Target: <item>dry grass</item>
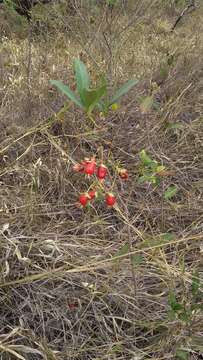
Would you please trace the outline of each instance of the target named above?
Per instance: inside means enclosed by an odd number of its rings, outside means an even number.
[[[1,105],[0,126],[1,130],[0,167],[0,359],[5,360],[21,359],[31,360],[140,359],[175,359],[177,350],[182,349],[186,351],[189,359],[201,359],[203,355],[202,337],[203,315],[201,310],[193,311],[189,320],[172,318],[169,313],[169,293],[173,292],[179,300],[188,310],[193,300],[191,288],[194,271],[199,273],[201,284],[203,279],[202,242],[203,225],[202,176],[203,147],[202,88],[202,21],[203,9],[200,5],[197,10],[186,17],[173,34],[168,31],[169,26],[174,20],[161,9],[159,17],[147,16],[140,23],[121,34],[120,43],[115,43],[113,49],[113,61],[109,67],[108,51],[101,35],[106,23],[98,27],[98,15],[94,14],[94,23],[81,33],[72,31],[80,19],[78,28],[84,28],[81,13],[71,18],[68,32],[62,26],[56,29],[56,23],[49,25],[49,31],[32,35],[32,47],[27,39],[27,24],[23,22],[21,35],[5,26],[5,36],[0,43],[0,95]],[[100,71],[107,70],[114,83],[133,76],[141,78],[140,85],[125,98],[119,111],[111,114],[105,119],[97,119],[102,124],[99,129],[91,129],[80,111],[72,107],[58,120],[56,116],[65,99],[48,84],[52,78],[73,82],[71,62],[85,48],[89,55],[84,58],[94,77],[97,67]],[[129,169],[130,177],[128,184],[117,183],[118,207],[114,209],[106,209],[100,202],[93,207],[83,210],[76,207],[77,194],[87,188],[87,180],[72,171],[72,163],[92,154],[100,155],[102,145],[104,160],[119,161]],[[154,158],[173,172],[172,176],[165,177],[157,189],[138,184],[139,151],[144,148]],[[160,109],[143,114],[140,110],[140,98],[153,92]],[[163,201],[163,191],[173,183],[179,188],[176,197],[169,202]],[[167,58],[171,55],[175,56],[166,78],[160,78],[160,69],[166,66]],[[130,242],[130,253],[118,253],[118,249]],[[130,16],[126,13],[119,17],[120,24],[126,24]]]

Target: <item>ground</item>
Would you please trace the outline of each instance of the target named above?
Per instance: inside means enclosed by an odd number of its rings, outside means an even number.
[[[184,1],[170,7],[164,2],[144,0],[134,15],[131,9],[124,7],[106,11],[103,7],[82,8],[70,14],[64,6],[35,7],[31,26],[9,8],[1,8],[0,79],[0,130],[0,351],[1,359],[51,360],[120,359],[203,359],[203,314],[202,310],[203,250],[203,202],[202,198],[203,128],[202,102],[203,76],[202,62],[203,48],[203,7],[200,0],[194,10],[187,13],[172,33],[171,27],[184,6]],[[99,81],[101,73],[106,73],[112,88],[131,78],[138,78],[140,83],[121,99],[119,109],[105,116],[95,113],[95,126],[81,110],[68,103],[69,108],[63,111],[63,105],[67,100],[48,80],[59,79],[75,88],[72,60],[79,57],[87,66],[94,82]],[[73,171],[73,164],[93,155],[114,167],[118,164],[128,169],[129,179],[125,182],[111,175],[118,204],[113,208],[107,208],[103,201],[97,201],[90,207],[84,209],[77,206],[79,193],[87,190],[91,180]],[[142,149],[154,160],[165,169],[157,186],[139,180],[143,172],[139,154]],[[176,194],[167,200],[164,195],[170,186],[176,187]],[[146,100],[152,99],[151,106]]]

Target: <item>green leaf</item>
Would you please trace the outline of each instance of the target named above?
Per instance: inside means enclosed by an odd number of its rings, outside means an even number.
[[[170,241],[175,240],[175,238],[174,234],[170,233],[164,233],[166,234],[162,234],[161,236],[164,241]]]
[[[149,181],[151,184],[151,185],[155,186],[159,184],[159,180],[160,181],[158,177],[155,176],[151,176],[149,180]]]
[[[106,92],[106,85],[101,85],[103,86],[93,89],[83,89],[83,100],[84,106],[87,112],[90,113],[91,113],[94,108],[98,103],[101,98]]]
[[[169,297],[169,304],[171,308],[174,312],[177,312],[183,309],[184,308],[183,305],[177,302],[175,295],[173,292],[170,292]]]
[[[132,79],[128,81],[124,84],[117,90],[112,98],[111,100],[110,98],[109,106],[110,106],[114,103],[118,101],[118,99],[124,95],[133,87],[139,83],[139,81],[138,80],[134,80]]]
[[[189,355],[188,351],[180,349],[179,348],[176,352],[176,359],[179,360],[189,360]]]
[[[169,200],[176,195],[177,191],[177,187],[175,186],[169,186],[168,188],[164,193],[164,198],[165,200]]]
[[[157,166],[157,162],[154,160],[153,160],[147,155],[145,150],[143,149],[144,150],[140,151],[139,155],[141,160],[145,167],[146,166],[153,167]]]
[[[118,1],[119,0],[106,0],[106,4],[109,6],[115,7],[113,6],[117,5]]]
[[[81,108],[83,108],[82,102],[79,100],[69,87],[69,86],[64,84],[60,81],[56,80],[50,80],[50,82],[53,86],[54,85],[64,94],[74,103]]]
[[[173,308],[173,304],[176,304],[177,302],[175,295],[172,291],[170,291],[168,300],[169,302],[169,306],[170,304],[171,308]]]
[[[87,69],[84,63],[78,59],[75,59],[74,61],[75,77],[76,75],[77,90],[80,96],[82,103],[83,101],[83,99],[84,89],[88,89],[90,85],[90,80],[89,75],[87,71]]]
[[[178,314],[178,318],[182,321],[184,322],[188,322],[190,320],[191,316],[191,311],[189,310],[185,311],[187,310],[184,310]]]
[[[117,257],[127,254],[130,250],[129,244],[127,243],[121,247],[114,255],[113,257]],[[116,259],[115,259],[116,261],[118,260]]]
[[[149,183],[154,186],[156,186],[159,182],[159,181],[158,177],[150,175],[144,175],[138,178],[138,183],[141,184],[145,183],[145,182]]]
[[[159,173],[164,171],[166,168],[165,166],[160,165],[156,167],[156,173],[159,174]]]
[[[171,304],[171,305],[174,312],[177,312],[183,309],[183,305],[179,303],[175,303]]]
[[[150,111],[153,105],[154,101],[154,100],[153,96],[149,96],[145,97],[142,101],[140,105],[140,109],[143,114],[144,114]]]
[[[183,124],[176,122],[178,123],[168,123],[170,122],[166,123],[166,128],[170,130],[171,129],[183,129],[184,128]]]
[[[133,264],[136,268],[137,267],[144,261],[144,259],[142,255],[133,255],[132,258]]]
[[[13,0],[4,0],[3,2],[6,6],[12,10],[15,10],[16,12],[17,4],[15,4]]]

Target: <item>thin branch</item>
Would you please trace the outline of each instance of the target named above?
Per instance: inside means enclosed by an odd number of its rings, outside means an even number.
[[[192,0],[182,11],[176,20],[174,24],[171,29],[171,31],[173,31],[182,18],[188,11],[191,8],[193,8],[194,11],[195,7],[195,0]]]

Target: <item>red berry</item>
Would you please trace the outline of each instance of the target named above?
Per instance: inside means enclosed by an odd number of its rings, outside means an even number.
[[[99,180],[103,180],[106,176],[107,175],[107,171],[108,171],[106,166],[103,164],[102,164],[98,167],[97,172],[97,176]]]
[[[91,201],[93,199],[97,196],[97,192],[94,190],[92,190],[88,192],[88,195]]]
[[[126,180],[128,180],[129,176],[128,171],[125,169],[119,169],[119,172],[118,173],[121,179]]]
[[[107,205],[111,207],[112,205],[113,207],[116,202],[116,198],[114,194],[112,193],[108,193],[106,196],[105,201]]]
[[[89,193],[83,193],[85,194],[81,194],[79,198],[79,201],[82,206],[85,207],[90,199],[89,195],[87,194]]]
[[[96,163],[94,159],[89,160],[91,161],[87,161],[85,166],[84,171],[87,175],[93,175],[95,173],[96,167]]]

